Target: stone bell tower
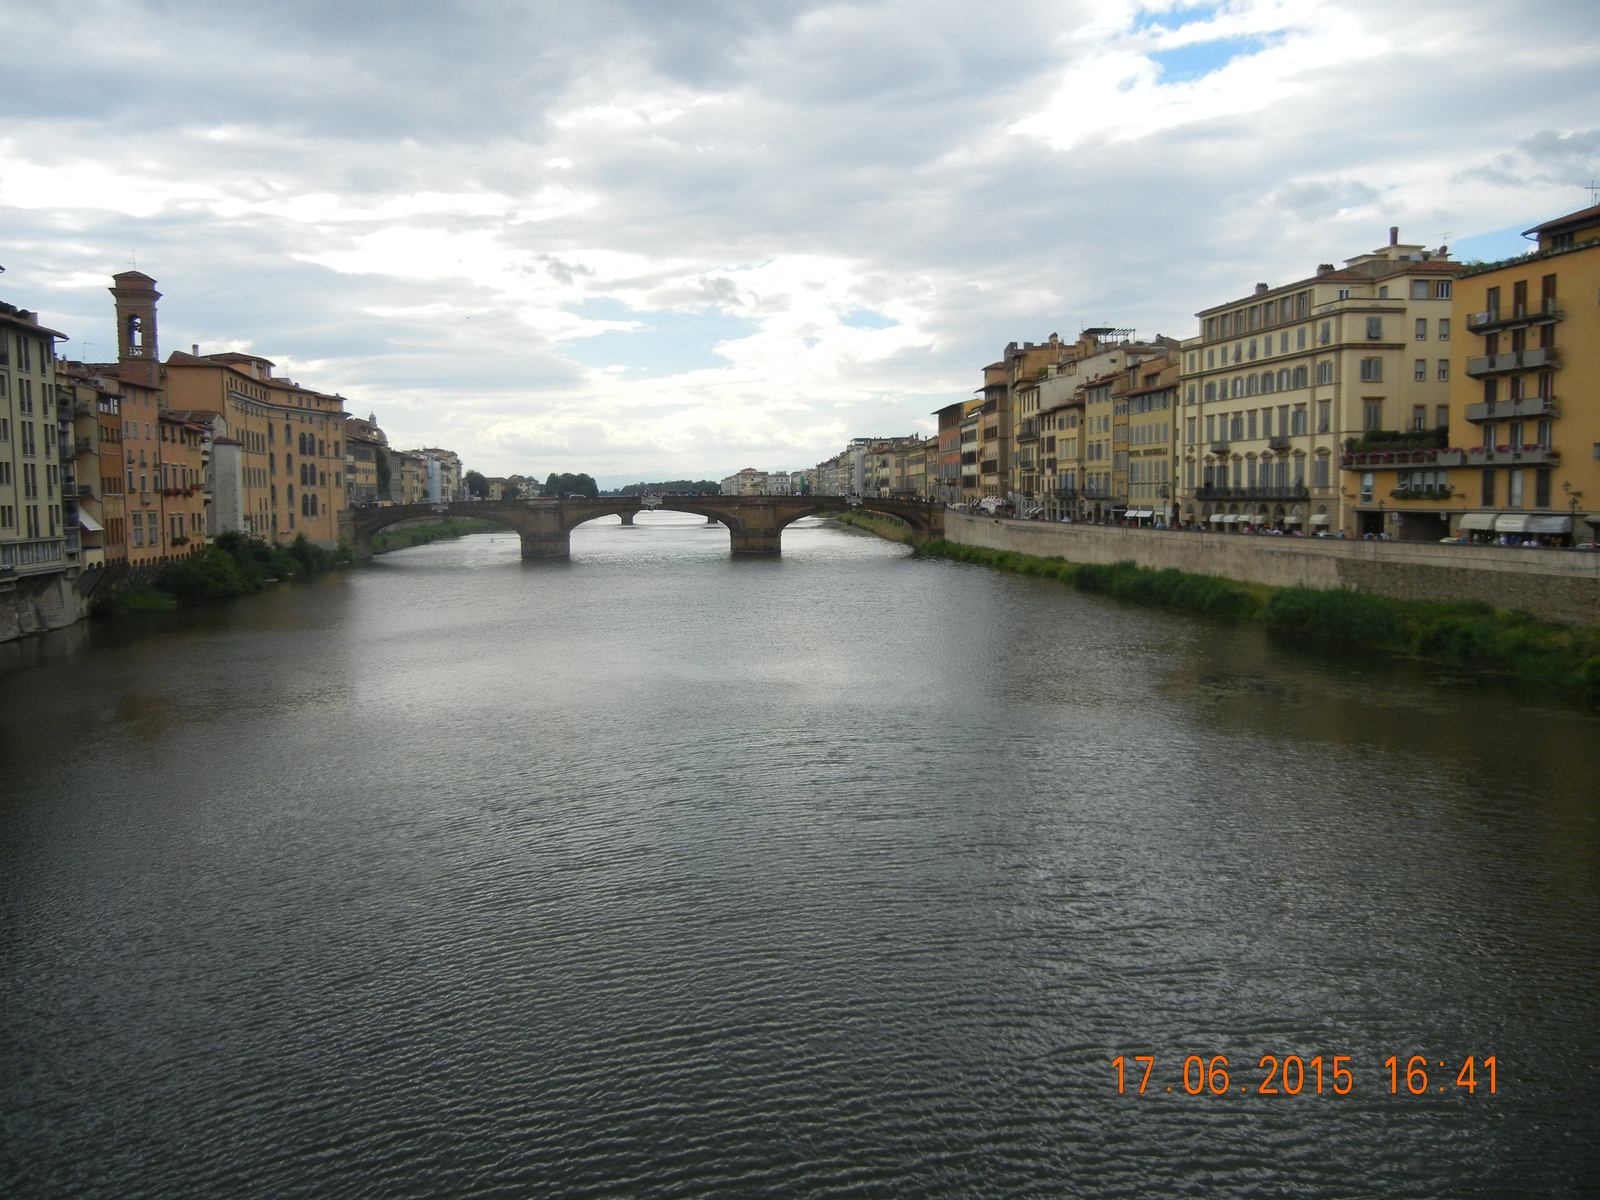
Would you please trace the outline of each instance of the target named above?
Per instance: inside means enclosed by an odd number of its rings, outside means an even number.
[[[155,280],[137,270],[113,275],[115,286],[110,289],[115,301],[120,375],[124,380],[153,388],[160,387],[157,335],[156,303],[162,295],[155,290]]]

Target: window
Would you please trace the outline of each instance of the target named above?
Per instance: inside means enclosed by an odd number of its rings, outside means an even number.
[[[1425,299],[1429,298],[1430,290],[1429,282],[1426,280],[1412,280],[1410,284],[1410,299]]]
[[[1367,431],[1382,429],[1382,400],[1366,400],[1364,404],[1364,418],[1363,429]]]
[[[1330,432],[1331,410],[1331,401],[1324,400],[1318,402],[1317,411],[1318,415],[1317,422],[1317,432],[1322,433]]]
[[[1298,405],[1293,409],[1291,434],[1297,436],[1307,434],[1308,413],[1305,405]]]
[[[1216,441],[1215,432],[1215,417],[1207,415],[1206,420],[1206,439],[1207,443]]]
[[[1206,364],[1208,368],[1215,366],[1215,353],[1214,349],[1208,349],[1206,353]]]
[[[1302,327],[1296,331],[1296,349],[1306,349],[1307,339],[1307,332],[1306,328]]]
[[[1415,340],[1423,341],[1427,340],[1427,320],[1424,318],[1420,318],[1415,321]]]
[[[1246,378],[1246,394],[1252,396],[1258,394],[1260,383],[1259,379],[1254,373]]]
[[[1374,473],[1369,472],[1361,474],[1360,489],[1360,496],[1359,503],[1364,504],[1371,504],[1373,500],[1374,485],[1375,477]]]
[[[1260,380],[1260,391],[1263,393],[1270,393],[1274,391],[1274,385],[1275,377],[1273,372],[1268,371],[1262,374]]]
[[[1441,318],[1437,323],[1438,335],[1438,339],[1443,341],[1450,340],[1450,320],[1447,318]]]
[[[1387,285],[1383,285],[1379,287],[1378,296],[1379,299],[1385,299],[1389,298],[1389,289]]]
[[[1426,407],[1422,405],[1413,405],[1412,426],[1413,431],[1420,432],[1426,430]]]
[[[1368,317],[1366,320],[1366,337],[1370,340],[1381,340],[1383,335],[1382,317]]]
[[[1524,480],[1525,472],[1521,469],[1508,470],[1508,490],[1507,503],[1508,507],[1519,508],[1524,505]]]
[[[1439,359],[1437,362],[1436,379],[1441,382],[1448,382],[1450,377],[1450,360],[1446,359]]]
[[[1329,344],[1331,339],[1331,322],[1325,321],[1321,323],[1318,338],[1318,344],[1325,345]]]
[[[1187,419],[1186,426],[1186,444],[1190,445],[1194,445],[1196,440],[1196,431],[1197,419],[1192,417]]]
[[[1243,343],[1234,343],[1231,362],[1238,363],[1242,360]]]
[[[1383,377],[1382,369],[1383,361],[1380,357],[1368,357],[1362,359],[1360,365],[1360,381],[1365,382],[1381,382]]]
[[[1425,382],[1427,379],[1427,360],[1423,359],[1416,359],[1414,362],[1414,381],[1419,382]]]
[[[1247,356],[1250,361],[1256,359],[1258,350],[1258,343],[1256,339],[1252,339],[1248,344],[1248,349]]]
[[[1435,283],[1435,298],[1444,299],[1448,299],[1452,297],[1452,281],[1448,280],[1442,280]]]
[[[1484,469],[1481,475],[1481,507],[1493,507],[1495,503],[1496,490],[1495,483],[1496,472],[1492,469]]]
[[[1186,394],[1186,404],[1194,404],[1196,401],[1196,393],[1197,389],[1195,384],[1188,384]]]
[[[1553,437],[1553,422],[1549,419],[1541,419],[1537,425],[1537,443],[1542,449],[1547,450],[1551,448]]]
[[[1247,437],[1253,440],[1258,436],[1257,431],[1257,425],[1258,417],[1257,410],[1251,409],[1247,415]],[[1270,431],[1266,431],[1260,436],[1270,436]]]
[[[1338,300],[1347,300],[1350,296],[1350,289],[1346,288],[1338,289],[1337,296]]]
[[[1230,428],[1231,440],[1242,440],[1244,436],[1244,422],[1242,412],[1235,412],[1231,417],[1229,422]]]

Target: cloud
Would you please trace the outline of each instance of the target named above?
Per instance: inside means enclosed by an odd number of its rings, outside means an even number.
[[[160,281],[165,346],[248,347],[376,412],[400,443],[452,444],[483,470],[696,476],[747,466],[807,466],[855,434],[929,429],[929,410],[970,393],[1003,344],[1100,323],[1186,335],[1196,309],[1378,245],[1392,223],[1422,241],[1489,233],[1583,205],[1600,149],[1595,123],[1600,15],[1591,5],[1550,0],[1534,23],[1512,2],[1332,0],[1023,0],[1001,4],[951,0],[684,0],[449,0],[216,6],[192,0],[80,0],[0,11],[6,44],[70,47],[60,54],[16,56],[4,83],[8,120],[0,141],[3,294],[102,350],[111,342],[106,276],[136,260]]]

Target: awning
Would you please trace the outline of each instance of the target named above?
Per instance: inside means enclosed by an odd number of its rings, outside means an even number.
[[[1245,519],[1244,517],[1238,514],[1228,514],[1224,519],[1226,523],[1239,523]]]
[[[1310,521],[1314,525],[1326,525],[1330,524],[1330,516],[1325,513],[1314,514]]]
[[[90,514],[80,508],[77,513],[79,524],[85,529],[94,532],[103,532],[103,526],[99,523]]]
[[[1495,519],[1493,528],[1496,532],[1507,533],[1522,533],[1529,532],[1529,523],[1532,518],[1526,514],[1500,514]]]
[[[1221,523],[1227,521],[1227,515],[1222,513],[1215,513],[1210,516],[1209,521],[1216,523]]]
[[[1303,523],[1303,518],[1295,514],[1284,518],[1284,523],[1297,525]]]
[[[1460,525],[1461,530],[1474,531],[1489,531],[1495,529],[1495,514],[1489,513],[1468,513],[1463,516]]]
[[[1572,520],[1570,516],[1541,515],[1529,517],[1528,532],[1536,534],[1566,534],[1572,532]]]
[[[1141,510],[1131,510],[1124,513],[1124,517],[1137,519],[1150,517],[1154,514],[1149,510]]]

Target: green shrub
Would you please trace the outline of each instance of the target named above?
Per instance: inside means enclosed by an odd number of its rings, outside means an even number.
[[[1588,659],[1580,668],[1580,680],[1585,692],[1593,698],[1600,699],[1600,656]]]
[[[1391,645],[1403,641],[1405,629],[1395,602],[1347,589],[1318,589],[1294,587],[1275,590],[1261,611],[1260,619],[1270,627],[1282,631],[1303,633],[1329,640],[1377,646]]]
[[[114,612],[161,612],[173,610],[177,605],[177,599],[172,595],[160,589],[149,587],[137,587],[124,590],[113,597],[108,606]]]
[[[170,565],[160,576],[160,588],[186,603],[194,603],[240,595],[253,590],[253,586],[231,554],[224,550],[214,547]]]

